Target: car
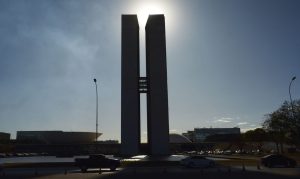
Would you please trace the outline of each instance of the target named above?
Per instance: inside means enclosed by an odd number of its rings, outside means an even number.
[[[225,155],[230,155],[234,153],[230,150],[226,150],[222,153]]]
[[[0,159],[0,173],[4,168],[4,166],[3,161],[2,163]]]
[[[298,163],[294,160],[290,158],[280,154],[269,154],[271,155],[267,155],[261,158],[261,161],[262,165],[263,165],[270,168],[273,167],[277,166],[290,167],[294,168],[297,164]]]
[[[214,167],[215,166],[215,162],[212,160],[202,156],[191,156],[181,160],[180,163],[182,165],[186,167],[193,168],[199,167],[202,168]]]
[[[96,154],[94,155],[90,155],[89,158],[75,158],[75,165],[80,168],[82,172],[86,172],[89,168],[108,168],[112,171],[116,170],[116,168],[120,166],[120,160],[112,158],[109,158],[104,155],[100,154]]]

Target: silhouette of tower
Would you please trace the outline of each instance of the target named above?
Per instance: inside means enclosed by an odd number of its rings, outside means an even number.
[[[168,154],[169,138],[169,130],[168,109],[167,76],[166,53],[165,28],[165,21],[163,15],[150,15],[147,22],[146,27],[146,69],[148,86],[147,101],[147,117],[148,139],[149,148],[151,154],[157,155],[161,155]]]
[[[125,155],[135,155],[139,153],[140,139],[140,93],[147,93],[147,119],[148,141],[149,151],[151,155],[165,155],[169,154],[169,130],[168,109],[167,76],[166,53],[165,28],[165,22],[164,15],[150,15],[146,25],[146,77],[140,77],[139,72],[139,27],[136,15],[122,15],[122,67],[121,101],[121,152]]]
[[[122,37],[121,68],[121,132],[121,149],[122,154],[127,155],[134,155],[138,154],[139,150],[140,140],[140,105],[139,82],[139,31],[138,20],[136,15],[122,15]]]

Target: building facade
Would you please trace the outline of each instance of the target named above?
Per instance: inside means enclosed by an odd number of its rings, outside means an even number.
[[[166,55],[165,23],[164,15],[149,15],[146,25],[146,60],[147,86],[148,91],[147,96],[147,121],[149,150],[151,155],[162,155],[169,154],[169,127],[168,104],[167,72]]]
[[[166,53],[165,26],[165,20],[164,15],[149,15],[148,20],[145,27],[146,33],[146,77],[140,77],[139,46],[139,27],[137,17],[137,15],[122,15],[122,30],[121,75],[121,153],[124,155],[137,155],[140,151],[140,101],[140,93],[146,93],[147,97],[147,131],[149,148],[148,149],[150,155],[169,155],[169,127],[168,104],[167,74]]]
[[[0,132],[0,141],[9,141],[10,139],[10,134],[8,133]]]
[[[84,144],[91,143],[96,140],[95,139],[96,133],[94,132],[73,132],[53,131],[17,131],[17,138],[16,136],[17,141],[28,141],[46,144]],[[101,134],[102,133],[98,133],[98,138]]]
[[[121,151],[123,155],[136,155],[139,153],[140,145],[140,104],[139,83],[139,79],[140,73],[139,68],[139,29],[138,20],[136,15],[122,15],[121,36],[121,46],[122,50],[121,55]]]
[[[194,130],[192,131],[186,131],[188,132],[181,134],[188,138],[193,142],[201,142],[205,141],[205,139],[209,136],[215,135],[230,134],[240,134],[240,128],[235,127],[233,128],[194,128]]]

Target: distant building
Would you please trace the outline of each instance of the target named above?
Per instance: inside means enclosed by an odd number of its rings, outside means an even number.
[[[181,134],[191,140],[193,142],[203,142],[208,136],[224,134],[240,134],[240,128],[235,127],[233,128],[194,128],[194,131],[186,131],[188,132]]]
[[[54,144],[86,144],[95,141],[96,135],[96,133],[92,132],[73,132],[53,131],[17,131],[17,141],[24,141],[33,143]],[[98,137],[102,134],[100,133],[99,132],[97,137]]]
[[[10,134],[8,133],[0,132],[0,141],[9,141],[10,139]]]

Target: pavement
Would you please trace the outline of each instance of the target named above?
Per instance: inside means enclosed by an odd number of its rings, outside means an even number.
[[[213,158],[218,164],[213,168],[203,168],[205,169],[198,168],[192,169],[183,167],[178,165],[178,161],[182,160],[182,156],[173,156],[166,159],[156,158],[150,158],[146,156],[138,156],[132,160],[124,161],[126,165],[122,165],[122,168],[118,168],[117,171],[112,172],[106,169],[90,169],[87,173],[83,173],[72,163],[67,162],[37,163],[23,163],[6,165],[2,170],[0,168],[0,179],[50,179],[69,179],[83,178],[92,179],[136,179],[158,179],[162,178],[169,179],[211,179],[215,178],[230,179],[254,179],[266,179],[270,178],[275,179],[289,179],[300,178],[300,167],[292,168],[268,168],[258,165],[258,160],[255,158],[227,158],[223,157],[219,158]]]
[[[266,179],[270,178],[275,179],[295,179],[300,177],[300,168],[268,168],[262,167],[259,169],[253,166],[238,167],[230,167],[220,166],[213,168],[200,169],[198,168],[192,169],[179,166],[169,166],[167,167],[138,167],[118,168],[117,171],[112,172],[108,170],[102,169],[101,171],[98,169],[92,169],[85,173],[81,173],[79,169],[75,167],[63,168],[59,167],[55,168],[7,168],[0,172],[0,178],[3,179],[52,179],[56,178],[61,179],[75,178],[98,179],[153,179],[157,178],[170,179],[200,179],[198,178],[207,179],[219,178],[226,179],[254,179]]]

